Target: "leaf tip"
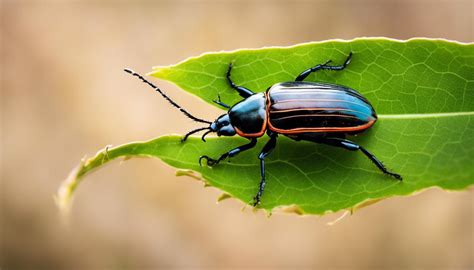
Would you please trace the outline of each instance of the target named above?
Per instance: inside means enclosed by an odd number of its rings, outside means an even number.
[[[152,71],[149,72],[144,75],[148,76],[152,76],[158,78],[165,78],[167,67],[165,66],[154,66],[156,67],[152,67]]]
[[[78,166],[75,167],[70,173],[67,178],[63,181],[54,197],[55,204],[59,208],[61,212],[65,213],[69,211],[74,192],[78,184],[79,180],[79,173],[84,166],[85,162],[85,158],[83,158]]]

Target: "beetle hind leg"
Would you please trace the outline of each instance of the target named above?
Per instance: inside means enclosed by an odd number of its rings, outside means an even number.
[[[331,70],[338,71],[342,70],[350,63],[352,56],[352,52],[350,52],[350,53],[343,64],[338,66],[329,66],[328,64],[333,61],[330,60],[322,64],[319,64],[302,72],[296,77],[295,81],[302,81],[310,74],[319,70]]]
[[[402,176],[398,174],[391,172],[385,167],[381,161],[376,158],[373,154],[363,147],[351,141],[345,139],[337,138],[320,138],[322,139],[314,140],[315,142],[343,148],[348,150],[355,151],[359,150],[366,156],[385,174],[395,178],[396,179],[402,181]]]

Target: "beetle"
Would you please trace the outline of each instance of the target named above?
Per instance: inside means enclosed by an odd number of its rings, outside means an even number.
[[[129,69],[124,70],[137,77],[152,87],[174,106],[188,117],[195,121],[210,125],[190,131],[182,138],[183,143],[189,136],[200,131],[207,130],[202,136],[203,142],[207,133],[214,132],[219,136],[232,136],[236,135],[249,139],[250,142],[230,150],[216,159],[204,155],[199,158],[199,163],[205,160],[207,165],[211,167],[216,165],[227,158],[232,157],[255,146],[258,138],[266,134],[270,137],[269,141],[265,144],[258,157],[260,161],[260,181],[257,192],[253,199],[253,206],[260,204],[266,183],[265,176],[265,159],[275,147],[278,135],[281,134],[297,141],[303,140],[338,147],[352,151],[360,151],[384,173],[401,181],[401,176],[388,170],[371,152],[356,143],[346,139],[346,135],[355,135],[372,127],[377,120],[376,112],[368,100],[357,91],[346,86],[327,83],[320,83],[304,81],[310,73],[322,70],[342,71],[350,64],[352,56],[351,51],[342,65],[336,66],[329,65],[330,60],[307,69],[300,73],[293,81],[277,83],[269,87],[265,92],[255,93],[249,89],[235,84],[231,78],[232,63],[229,64],[225,77],[230,87],[237,91],[243,100],[231,106],[222,102],[219,95],[215,102],[229,111],[212,122],[195,117],[173,101],[156,86],[137,73]]]

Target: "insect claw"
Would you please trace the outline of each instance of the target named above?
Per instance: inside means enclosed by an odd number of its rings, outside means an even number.
[[[206,159],[207,161],[208,158],[209,157],[204,155],[199,158],[199,164],[201,168],[202,166],[202,159]]]
[[[207,159],[207,165],[211,167],[215,166],[218,162],[216,160],[212,159]]]
[[[389,171],[385,171],[384,173],[400,181],[403,181],[403,179],[401,175],[394,173],[393,173]]]
[[[232,69],[233,65],[233,64],[231,61],[228,66],[227,72],[226,75],[229,76],[230,76],[230,73]]]
[[[393,173],[390,174],[390,175],[400,181],[403,181],[403,179],[401,175]]]
[[[353,55],[352,51],[351,51],[348,56],[343,65],[343,67],[346,67],[351,62],[352,56]]]
[[[255,207],[260,204],[260,198],[257,196],[256,195],[253,199],[252,206]]]
[[[217,101],[215,98],[213,101],[214,103],[218,104],[222,101],[221,100],[220,94],[217,94]]]
[[[220,161],[211,158],[205,155],[204,155],[199,158],[199,163],[202,168],[202,159],[206,159],[206,165],[210,167],[212,167],[218,164],[219,162]]]

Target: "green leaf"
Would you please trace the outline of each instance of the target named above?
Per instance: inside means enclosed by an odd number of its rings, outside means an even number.
[[[174,66],[156,67],[150,75],[173,82],[186,91],[198,96],[207,102],[220,108],[213,101],[219,93],[224,103],[233,104],[241,100],[240,96],[227,85],[224,75],[230,62],[233,62],[232,78],[235,83],[246,87],[256,92],[262,92],[275,83],[294,80],[301,71],[330,59],[336,64],[342,64],[351,50],[354,55],[348,68],[341,72],[322,71],[311,74],[306,80],[333,83],[345,85],[357,90],[369,99],[379,114],[395,114],[399,115],[450,112],[472,112],[474,107],[474,44],[462,44],[441,40],[415,39],[404,42],[385,39],[358,39],[351,41],[332,41],[317,43],[310,43],[284,48],[268,48],[249,50],[240,50],[232,52],[207,53],[198,57],[190,58]]]
[[[474,183],[474,45],[438,40],[415,39],[404,42],[385,39],[358,39],[351,41],[332,41],[317,43],[309,43],[286,48],[268,48],[204,54],[172,66],[155,68],[152,74],[157,77],[172,81],[187,91],[214,105],[212,101],[219,93],[225,103],[232,104],[242,99],[226,83],[224,75],[230,61],[234,63],[232,77],[235,82],[257,92],[264,91],[274,83],[293,80],[301,71],[332,58],[334,64],[342,63],[350,50],[355,54],[351,63],[343,72],[320,72],[310,75],[306,80],[336,83],[356,89],[369,99],[379,114],[379,120],[375,126],[360,136],[350,138],[373,152],[386,166],[404,177],[404,182],[399,182],[384,175],[361,153],[305,142],[296,142],[280,136],[275,150],[267,159],[266,165],[267,185],[260,207],[269,210],[279,207],[289,207],[296,213],[318,214],[345,209],[353,209],[392,196],[410,194],[434,186],[452,190],[464,189]],[[176,168],[199,172],[207,183],[246,203],[250,203],[257,190],[259,179],[259,164],[257,155],[268,138],[261,138],[257,147],[212,168],[198,166],[199,155],[215,157],[248,141],[240,137],[210,138],[205,143],[194,137],[182,144],[178,136],[165,136],[148,142],[128,144],[100,152],[94,157],[81,163],[59,190],[58,202],[62,205],[66,204],[82,177],[93,169],[117,157],[146,156],[157,157]]]

